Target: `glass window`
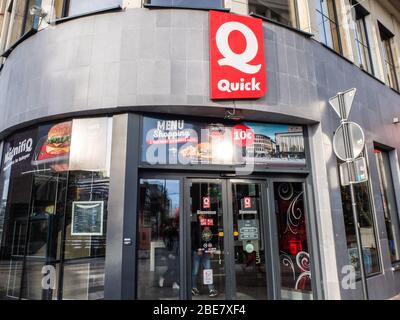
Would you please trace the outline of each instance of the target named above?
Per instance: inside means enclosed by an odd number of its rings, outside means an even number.
[[[307,215],[304,204],[304,193],[303,184],[298,182],[274,182],[274,188],[275,210],[277,222],[279,247],[280,268],[281,294],[283,299],[307,300],[312,298],[310,249],[308,244]]]
[[[301,168],[306,167],[303,128],[295,125],[275,124],[247,122],[233,124],[217,122],[202,122],[179,119],[172,120],[144,117],[143,120],[141,157],[143,162],[154,165],[178,165],[235,165],[239,166],[250,165],[274,167]]]
[[[365,270],[367,275],[374,274],[380,272],[379,253],[377,243],[376,230],[370,191],[370,187],[368,182],[357,184],[354,185],[356,200],[358,216],[360,227],[361,240],[363,251]],[[354,223],[350,192],[349,186],[341,186],[341,194],[347,244],[349,263],[355,267],[357,275],[360,275],[360,268],[355,228]]]
[[[180,184],[178,180],[153,179],[140,179],[140,197],[138,238],[138,276],[138,280],[137,295],[139,299],[178,299],[180,290],[179,272],[180,256],[180,232],[179,228],[180,222]]]
[[[248,4],[249,6],[249,12],[257,14],[278,22],[292,27],[297,29],[298,25],[297,8],[296,9],[297,1],[295,0],[249,0]]]
[[[107,167],[109,155],[108,140],[109,129],[102,128],[102,124],[108,125],[107,118],[95,118],[69,121],[45,125],[20,132],[8,138],[4,143],[3,157],[0,176],[1,212],[4,220],[0,251],[0,298],[41,299],[97,299],[104,297],[104,270],[106,239],[107,205],[109,182],[109,175]],[[88,170],[86,157],[96,156],[98,162]],[[100,154],[90,148],[94,139]],[[86,144],[90,154],[81,146]],[[76,139],[77,133],[81,139]]]
[[[54,0],[53,5],[53,11],[54,9],[53,16],[56,19],[62,18],[68,14],[68,6],[69,0]]]
[[[378,23],[379,27],[383,57],[384,68],[385,74],[385,79],[388,85],[399,92],[399,86],[397,76],[395,61],[393,57],[393,49],[392,47],[394,35],[386,28],[380,23]]]
[[[190,190],[190,250],[191,268],[190,272],[191,278],[191,293],[193,297],[197,296],[206,299],[218,297],[222,299],[226,297],[225,287],[226,282],[224,242],[224,216],[222,190],[222,186],[221,182],[211,182],[191,182],[189,186]]]
[[[379,177],[379,181],[382,204],[384,212],[385,222],[388,239],[391,262],[394,262],[400,260],[399,249],[399,235],[399,220],[393,181],[389,153],[381,149],[376,148],[374,151]]]
[[[23,34],[27,32],[33,28],[39,21],[39,17],[31,14],[30,9],[34,6],[41,6],[42,0],[29,0],[26,2],[25,13],[23,30]]]
[[[334,0],[315,0],[316,2],[317,21],[319,33],[320,41],[337,52],[341,53],[340,37],[339,32],[335,2]]]
[[[365,17],[369,14],[358,2],[354,1],[352,3],[355,9],[355,27],[353,31],[354,33],[354,37],[356,44],[356,49],[355,56],[357,65],[361,68],[368,72],[373,73],[373,70],[371,60],[371,54],[367,32],[366,22]]]
[[[63,240],[64,275],[62,292],[63,291],[63,299],[78,299],[89,300],[103,298],[104,292],[104,274],[106,247],[106,237],[107,207],[109,184],[109,178],[105,172],[70,171],[69,175],[66,199],[65,236]]]
[[[122,4],[122,0],[69,0],[69,6],[68,15],[71,16],[82,14],[86,13],[103,9],[107,9]]]
[[[265,252],[266,248],[265,244],[263,222],[265,218],[262,209],[262,194],[261,185],[257,183],[246,183],[236,182],[232,184],[232,206],[234,245],[234,254],[237,294],[235,299],[242,300],[254,299],[257,300],[268,300],[267,288]]]
[[[3,25],[1,37],[1,46],[0,51],[4,51],[19,40],[20,37],[29,31],[33,28],[38,26],[39,21],[39,17],[31,14],[30,9],[35,5],[40,6],[43,0],[11,0],[5,8],[2,24]]]
[[[155,6],[176,7],[199,8],[214,9],[224,8],[223,0],[147,0],[147,3]]]

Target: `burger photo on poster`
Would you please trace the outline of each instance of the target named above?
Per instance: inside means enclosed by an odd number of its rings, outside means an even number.
[[[46,135],[41,137],[36,146],[33,159],[31,164],[35,166],[58,163],[63,162],[69,159],[70,147],[71,143],[72,121],[67,121],[69,122],[64,122],[51,126]]]
[[[71,137],[71,130],[72,122],[64,122],[54,126],[49,130],[45,144],[46,150],[45,150],[47,154],[60,156],[69,153],[70,149]]]

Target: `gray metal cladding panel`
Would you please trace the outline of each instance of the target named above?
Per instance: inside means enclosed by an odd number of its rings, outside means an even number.
[[[163,9],[159,10],[129,9],[122,12],[103,14],[73,20],[41,31],[18,46],[8,58],[0,75],[0,132],[17,125],[38,119],[82,112],[94,112],[128,107],[134,109],[164,112],[162,106],[181,106],[182,113],[204,115],[204,111],[198,106],[217,107],[218,112],[226,107],[232,107],[232,101],[211,101],[209,97],[209,56],[208,13],[204,11]],[[266,96],[257,100],[242,100],[234,102],[237,107],[244,110],[246,115],[261,120],[278,119],[281,114],[283,121],[306,123],[320,122],[330,114],[327,99],[338,91],[357,85],[359,90],[358,97],[362,103],[364,123],[376,129],[377,120],[390,124],[384,130],[392,143],[390,120],[395,113],[400,100],[397,94],[325,48],[315,41],[285,28],[265,22],[264,28],[268,89]]]

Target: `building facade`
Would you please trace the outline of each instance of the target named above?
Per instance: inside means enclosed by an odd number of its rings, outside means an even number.
[[[239,299],[362,299],[359,277],[359,260],[348,185],[342,188],[339,172],[340,162],[333,153],[332,140],[340,120],[327,101],[338,93],[353,88],[358,89],[349,118],[364,128],[366,144],[362,154],[368,162],[368,181],[355,187],[369,297],[373,299],[387,299],[400,293],[400,176],[398,156],[399,147],[400,3],[396,1],[307,0],[265,1],[239,0],[214,1],[66,0],[2,0],[0,6],[2,67],[0,73],[0,130],[1,152],[0,195],[0,298],[5,299],[192,299],[198,298]],[[214,100],[210,98],[210,10],[246,16],[262,20],[268,92],[259,99]],[[352,269],[357,280],[355,288],[351,286]]]

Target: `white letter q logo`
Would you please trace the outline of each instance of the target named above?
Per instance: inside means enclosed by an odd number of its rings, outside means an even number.
[[[250,28],[243,24],[238,22],[226,22],[219,27],[216,34],[216,43],[219,50],[224,58],[217,61],[220,66],[230,66],[245,73],[250,74],[254,74],[258,72],[261,68],[261,64],[257,65],[253,65],[247,64],[257,55],[258,49],[258,42],[256,37],[254,33]],[[231,50],[228,40],[229,36],[232,31],[238,31],[242,33],[246,40],[246,48],[244,52],[240,54],[237,54]]]

